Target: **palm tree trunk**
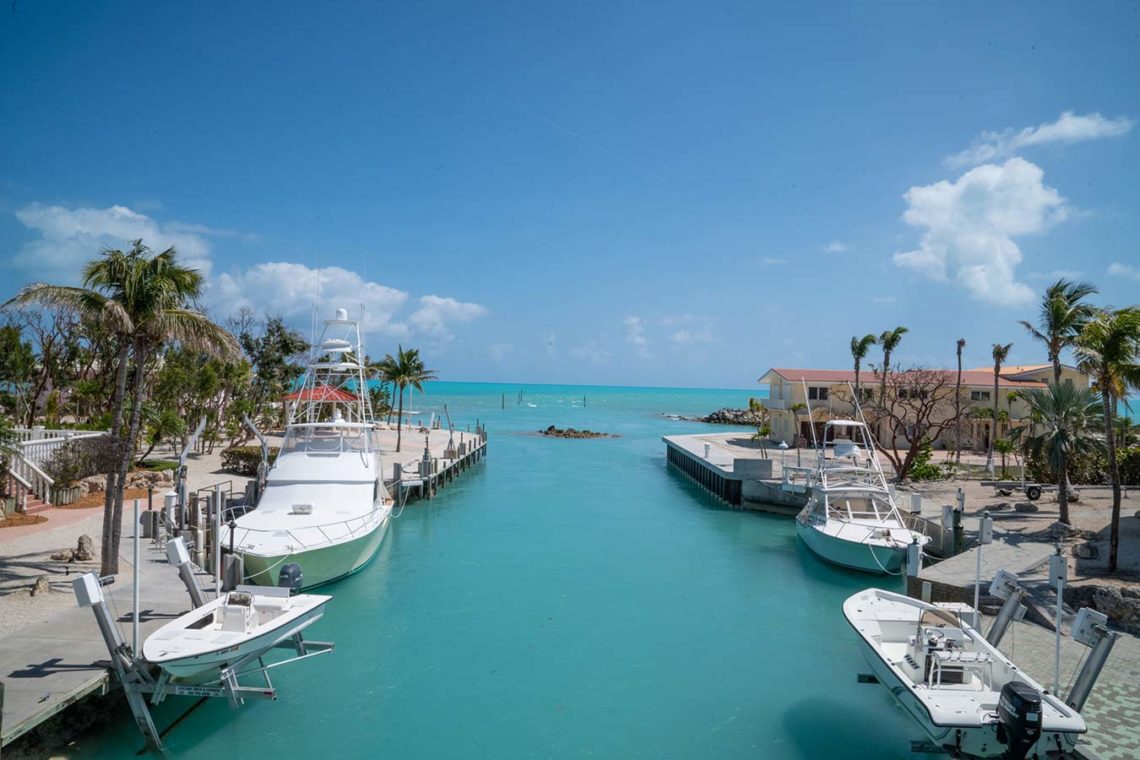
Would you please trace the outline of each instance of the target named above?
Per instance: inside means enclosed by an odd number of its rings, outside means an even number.
[[[1066,516],[1060,520],[1068,525],[1067,512],[1067,507],[1069,494],[1075,491],[1069,479],[1069,475],[1067,467],[1067,458],[1063,458],[1063,473],[1066,490],[1065,494],[1066,498],[1065,504],[1065,508],[1062,514]],[[1050,353],[1049,357],[1053,366],[1054,384],[1059,385],[1061,382],[1061,365],[1058,353]],[[1075,498],[1072,500],[1079,500]]]
[[[1105,417],[1107,450],[1113,497],[1110,530],[1109,570],[1114,573],[1117,568],[1121,506],[1121,491],[1119,466],[1116,455],[1116,448],[1112,428],[1113,405],[1110,399],[1112,394],[1102,390],[1102,398]]]
[[[118,572],[117,566],[118,554],[121,539],[122,519],[126,478],[134,457],[134,447],[141,421],[142,394],[145,377],[146,351],[143,346],[136,344],[134,354],[136,363],[132,385],[133,398],[127,434],[123,440],[118,465],[118,478],[112,519],[111,548],[116,568],[114,572]]]
[[[961,441],[961,388],[962,356],[961,345],[957,350],[957,375],[955,393],[955,457],[956,463],[960,463]]]
[[[992,476],[994,463],[993,459],[995,439],[996,439],[998,430],[998,386],[999,368],[995,364],[994,379],[993,402],[993,428],[989,440],[986,467],[988,473]]]
[[[399,409],[397,421],[397,428],[398,434],[396,451],[400,453],[402,442],[402,425],[403,403],[403,396],[404,388],[401,384],[399,387]]]
[[[856,358],[854,367],[855,373],[855,393],[857,402],[861,402],[860,393],[860,360]]]
[[[129,363],[129,342],[123,338],[116,354],[116,377],[112,403],[111,437],[114,454],[111,465],[108,471],[105,493],[101,553],[101,576],[118,573],[117,541],[113,542],[114,524],[114,510],[115,494],[118,489],[118,463],[123,446],[122,437],[122,427],[123,409]],[[110,552],[115,542],[115,552]]]

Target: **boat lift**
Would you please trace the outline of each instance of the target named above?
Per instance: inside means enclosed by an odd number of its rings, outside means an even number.
[[[101,578],[92,571],[73,580],[73,588],[79,606],[92,609],[109,653],[112,666],[122,686],[137,725],[149,748],[160,752],[164,751],[162,739],[166,732],[157,730],[147,702],[156,706],[169,695],[227,699],[231,707],[236,709],[247,699],[276,699],[277,694],[269,675],[270,669],[331,652],[335,649],[332,642],[306,641],[300,632],[248,655],[219,671],[217,679],[204,683],[186,684],[172,680],[168,672],[162,670],[156,679],[152,671],[153,667],[124,641],[106,603],[102,587],[114,581],[113,575]],[[177,537],[166,544],[168,561],[178,568],[194,608],[201,606],[205,601],[183,540]],[[269,650],[277,648],[292,650],[292,655],[283,660],[267,663],[263,660]],[[241,679],[259,673],[261,684],[243,685]]]

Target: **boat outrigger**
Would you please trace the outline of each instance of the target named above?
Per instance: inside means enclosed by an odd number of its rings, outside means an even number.
[[[833,564],[870,573],[897,574],[905,563],[909,546],[916,544],[921,548],[931,541],[929,537],[907,527],[896,505],[877,457],[873,440],[865,422],[854,420],[830,420],[824,424],[823,442],[817,443],[818,453],[817,463],[810,482],[810,498],[796,518],[797,535],[814,553]]]
[[[234,549],[243,559],[245,579],[257,585],[276,586],[281,568],[294,563],[301,565],[304,588],[312,588],[341,578],[363,567],[376,553],[386,531],[392,504],[384,483],[379,444],[366,381],[363,341],[358,323],[348,318],[347,311],[339,308],[334,319],[328,320],[300,389],[286,398],[291,405],[283,445],[268,475],[256,508],[237,519],[233,537]]]

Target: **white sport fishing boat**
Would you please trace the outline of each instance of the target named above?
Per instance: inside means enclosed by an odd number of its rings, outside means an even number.
[[[883,590],[869,589],[851,596],[843,605],[844,616],[859,635],[862,653],[873,673],[938,747],[957,757],[997,758],[1058,757],[1073,750],[1079,736],[1087,730],[1083,717],[1027,675],[951,609]]]
[[[306,594],[291,596],[288,588],[267,588],[239,587],[167,623],[145,640],[142,649],[144,659],[158,666],[172,677],[182,679],[215,679],[224,670],[258,655],[295,636],[322,616],[329,596]]]
[[[921,548],[931,541],[929,537],[907,527],[895,503],[878,460],[870,432],[865,422],[852,420],[832,420],[825,423],[822,443],[818,444],[818,459],[810,484],[811,493],[808,502],[796,518],[797,534],[813,552],[828,562],[852,569],[878,574],[898,574],[906,561],[908,545],[916,544]]]
[[[391,501],[384,484],[379,442],[367,388],[363,341],[358,323],[349,319],[345,309],[338,309],[335,319],[328,320],[300,389],[286,399],[292,404],[281,449],[267,476],[265,486],[255,509],[236,519],[233,550],[243,556],[245,579],[259,585],[276,586],[281,568],[294,563],[301,565],[303,588],[312,588],[341,578],[363,567],[377,553],[391,515]]]

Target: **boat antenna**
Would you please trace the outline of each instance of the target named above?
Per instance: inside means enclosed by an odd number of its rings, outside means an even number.
[[[805,395],[805,403],[807,408],[809,420],[809,426],[811,430],[813,446],[819,451],[819,455],[822,457],[822,451],[817,440],[814,422],[814,418],[810,402],[806,380],[801,376],[801,382]]]

